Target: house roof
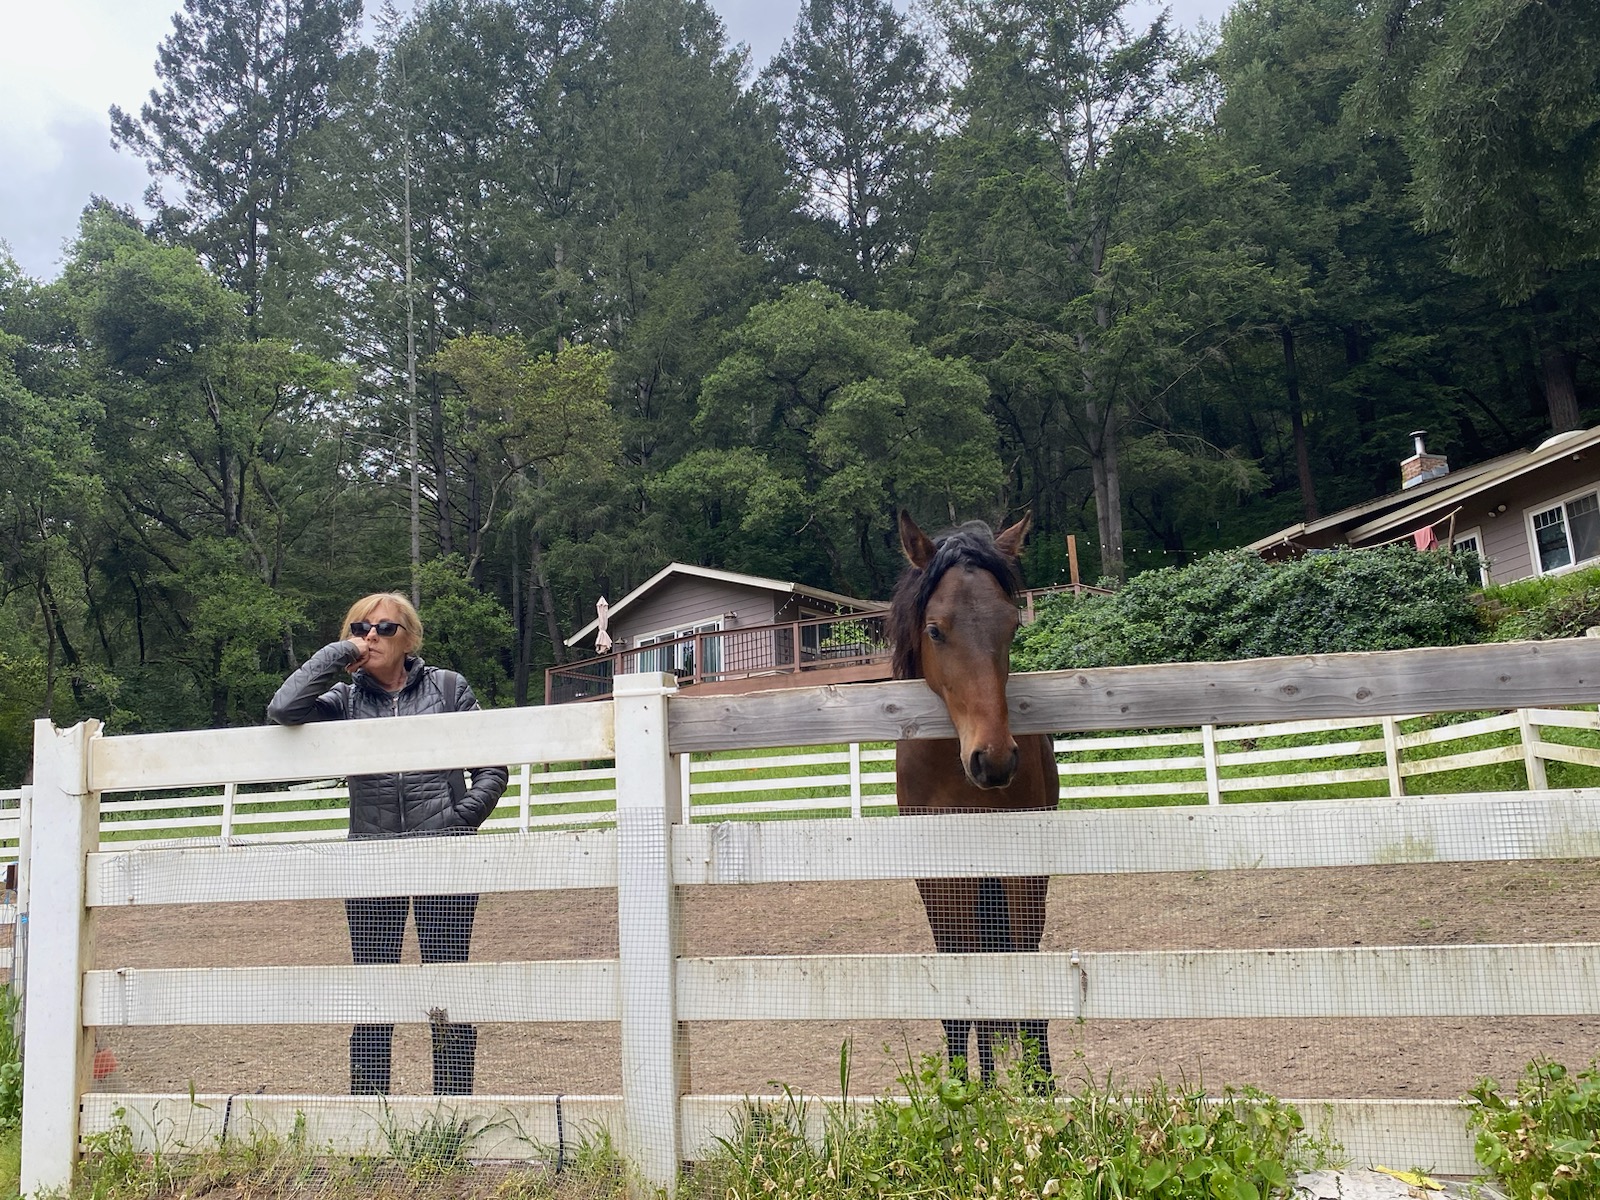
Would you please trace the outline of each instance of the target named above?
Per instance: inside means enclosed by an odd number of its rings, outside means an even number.
[[[1600,427],[1554,435],[1531,451],[1515,452],[1456,470],[1413,487],[1385,495],[1309,522],[1300,522],[1248,544],[1245,549],[1259,552],[1330,532],[1341,532],[1344,540],[1352,544],[1367,541],[1380,534],[1418,521],[1430,513],[1462,502],[1489,489],[1539,469],[1566,456],[1600,443]]]
[[[608,608],[608,619],[613,619],[628,606],[636,602],[673,576],[686,576],[798,596],[853,610],[875,610],[886,606],[881,602],[863,600],[796,582],[778,581],[762,577],[675,562],[669,564]],[[597,618],[564,641],[567,646],[574,646],[596,632],[599,623]]]

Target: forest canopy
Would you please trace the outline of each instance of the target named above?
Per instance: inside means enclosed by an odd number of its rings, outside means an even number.
[[[108,114],[114,144],[151,167],[146,216],[89,197],[60,279],[37,281],[0,261],[0,787],[21,776],[34,717],[146,730],[258,723],[275,682],[327,639],[353,596],[390,587],[418,596],[438,663],[468,671],[486,704],[530,703],[601,595],[620,597],[671,560],[786,578],[865,598],[886,596],[899,565],[892,515],[903,505],[926,525],[1033,514],[1027,583],[1064,582],[1071,533],[1087,580],[1178,566],[1392,489],[1416,428],[1455,463],[1473,463],[1595,420],[1600,368],[1600,6],[1500,0],[1238,0],[1218,29],[1192,34],[1112,0],[810,0],[778,54],[757,70],[704,0],[423,0],[407,15],[349,0],[187,0],[157,51],[158,84],[144,103]]]

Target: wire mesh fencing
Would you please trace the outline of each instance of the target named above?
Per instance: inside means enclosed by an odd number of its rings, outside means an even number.
[[[257,763],[251,785],[395,760],[431,764],[525,755],[531,738],[574,791],[614,775],[620,801],[601,823],[538,827],[514,804],[503,834],[389,841],[209,840],[123,850],[100,826],[98,792],[203,787],[158,738],[111,739],[73,792],[69,772],[44,770],[41,802],[57,813],[94,806],[79,845],[39,865],[59,873],[77,856],[88,906],[49,935],[65,946],[92,913],[94,955],[75,961],[82,1008],[30,991],[30,1012],[49,1011],[63,1040],[90,1028],[94,1055],[81,1067],[84,1132],[136,1111],[154,1136],[215,1136],[218,1109],[267,1125],[311,1112],[330,1145],[370,1148],[385,1130],[370,1095],[516,1117],[526,1154],[555,1124],[614,1120],[657,1163],[701,1153],[715,1128],[696,1105],[787,1087],[805,1095],[872,1094],[957,1052],[971,1073],[1047,1044],[1059,1089],[1087,1080],[1254,1088],[1310,1102],[1360,1155],[1428,1146],[1436,1170],[1472,1165],[1456,1100],[1482,1075],[1512,1076],[1533,1056],[1588,1061],[1600,1030],[1600,955],[1592,941],[1600,897],[1600,792],[1580,786],[1410,795],[1380,762],[1372,794],[1291,800],[1167,803],[893,819],[883,758],[851,757],[841,726],[872,748],[892,729],[941,730],[904,684],[863,685],[824,697],[720,700],[716,712],[659,689],[599,733],[513,727],[498,714],[463,714],[307,749],[280,730],[215,733],[216,761]],[[740,781],[724,755],[808,742],[828,746],[873,798],[856,821],[795,809],[713,815],[734,789],[694,794],[700,753],[707,785]],[[1462,751],[1527,769],[1523,720],[1512,743]],[[1578,687],[1545,677],[1548,704],[1570,703]],[[1335,728],[1340,753],[1382,754]],[[1386,700],[1398,718],[1420,711],[1415,693]],[[1369,664],[1379,687],[1412,669]],[[856,811],[831,791],[823,807],[841,817]],[[1258,741],[1290,734],[1256,718]],[[1510,669],[1498,659],[1481,669],[1486,682]],[[1559,728],[1592,727],[1591,712]]]

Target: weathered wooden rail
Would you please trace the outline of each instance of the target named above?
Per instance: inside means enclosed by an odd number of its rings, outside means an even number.
[[[608,1126],[647,1177],[670,1188],[682,1159],[697,1157],[727,1125],[730,1098],[685,1095],[683,1021],[786,1020],[963,1015],[998,1018],[1490,1016],[1600,1013],[1600,947],[1588,944],[1152,953],[682,957],[677,937],[680,886],[978,875],[1099,873],[1600,855],[1600,790],[1114,810],[910,821],[684,824],[680,755],[687,751],[950,735],[943,709],[917,682],[715,698],[677,697],[669,679],[628,676],[611,703],[397,719],[390,722],[107,738],[90,726],[36,730],[35,814],[53,835],[35,846],[27,1056],[61,1068],[26,1074],[23,1192],[65,1183],[83,1135],[127,1112],[135,1130],[209,1129],[216,1116],[189,1098],[91,1094],[88,1084],[90,1033],[98,1025],[423,1021],[429,1005],[446,1004],[455,1021],[616,1020],[622,1033],[622,1096],[564,1101]],[[91,971],[91,915],[101,907],[370,895],[424,863],[435,887],[464,891],[616,887],[620,952],[615,960],[434,966]],[[1019,730],[1062,731],[1351,718],[1588,703],[1600,698],[1600,640],[1017,676],[1010,697]],[[133,851],[98,849],[100,792],[467,766],[487,761],[571,762],[615,757],[618,796],[615,829],[418,842],[189,847]],[[1446,1173],[1473,1169],[1457,1105],[1328,1099],[1332,1128],[1355,1160],[1425,1162]],[[323,1097],[316,1102],[317,1141],[355,1149],[378,1137],[370,1101]],[[534,1137],[552,1121],[549,1098],[455,1098],[453,1113],[525,1111]],[[241,1102],[265,1130],[307,1109],[307,1098],[255,1097]]]

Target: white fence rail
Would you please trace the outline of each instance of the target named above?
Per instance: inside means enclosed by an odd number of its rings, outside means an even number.
[[[456,1020],[619,1022],[623,1095],[566,1100],[607,1123],[645,1176],[670,1189],[680,1166],[728,1128],[729,1098],[684,1095],[682,1021],[941,1017],[1012,1018],[1489,1016],[1600,1013],[1600,947],[1593,944],[1045,954],[684,957],[676,912],[680,885],[1203,869],[1589,856],[1600,850],[1600,792],[1593,789],[954,817],[933,821],[685,822],[682,755],[740,748],[951,736],[948,716],[920,682],[721,697],[675,696],[669,679],[620,679],[613,703],[397,719],[379,723],[105,738],[92,725],[36,728],[34,811],[52,835],[34,844],[26,1054],[60,1069],[26,1075],[22,1191],[65,1184],[84,1133],[102,1127],[120,1107],[137,1126],[156,1109],[202,1121],[191,1096],[88,1096],[89,1032],[95,1024],[417,1021],[430,1005],[445,1005]],[[105,906],[369,895],[424,856],[437,887],[461,892],[616,887],[620,946],[616,960],[411,966],[90,970],[86,916]],[[1546,706],[1596,702],[1600,642],[1582,641],[1046,674],[1012,680],[1013,726],[1021,731],[1199,726],[1211,799],[1224,790],[1224,749],[1207,768],[1205,744],[1294,719],[1381,721],[1413,712],[1539,709],[1521,729],[1594,720]],[[101,843],[100,794],[532,760],[561,763],[616,759],[614,827],[432,842],[188,846],[131,850]],[[1356,1161],[1427,1162],[1446,1174],[1474,1169],[1458,1106],[1328,1100],[1331,1129]],[[371,1139],[370,1101],[320,1099],[318,1140],[340,1147]],[[1533,736],[1516,749],[1592,766],[1600,754]],[[291,1097],[252,1097],[261,1129],[297,1109]],[[493,1102],[526,1106],[547,1123],[549,1101],[525,1097]],[[1383,777],[1395,793],[1407,777],[1397,763]]]
[[[1464,769],[1509,764],[1501,790],[1543,790],[1551,761],[1600,769],[1600,712],[1525,708],[1467,721],[1405,731],[1401,722],[1421,723],[1418,717],[1274,722],[1154,733],[1058,737],[1054,742],[1061,776],[1060,800],[1064,808],[1144,801],[1214,804],[1346,784],[1372,795],[1434,794],[1461,790],[1441,785],[1435,777]],[[681,755],[680,767],[687,818],[694,822],[769,816],[886,814],[895,808],[893,745],[852,743],[843,748],[803,747],[785,754]],[[264,790],[243,789],[232,783],[199,794],[114,797],[102,801],[100,845],[128,849],[172,844],[175,839],[233,845],[344,839],[349,794],[341,782],[325,781]],[[523,764],[512,769],[510,786],[483,830],[502,833],[609,826],[616,820],[615,768]],[[16,815],[0,806],[0,857],[16,842]],[[1595,733],[1592,746],[1545,740],[1546,728]],[[1501,743],[1469,750],[1452,750],[1466,741]],[[1257,749],[1254,744],[1271,739],[1289,744]]]

